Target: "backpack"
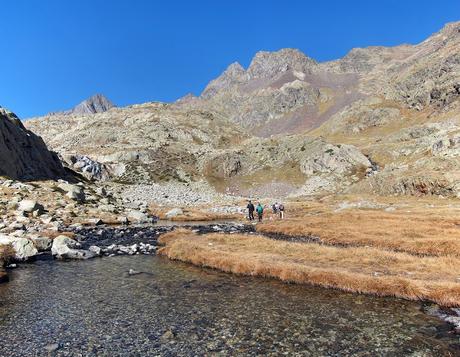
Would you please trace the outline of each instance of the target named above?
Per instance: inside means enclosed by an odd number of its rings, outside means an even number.
[[[256,210],[257,210],[257,213],[263,213],[263,207],[259,205]]]

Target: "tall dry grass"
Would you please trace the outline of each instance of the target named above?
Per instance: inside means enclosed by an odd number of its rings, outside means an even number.
[[[441,256],[449,255],[460,256],[460,220],[450,215],[439,215],[423,213],[409,213],[405,212],[391,213],[381,211],[359,210],[331,213],[324,213],[316,215],[306,215],[302,217],[296,217],[282,221],[267,222],[257,226],[257,231],[261,233],[281,234],[291,236],[317,236],[324,242],[329,244],[359,246],[369,246],[414,254]]]
[[[9,263],[14,259],[15,255],[15,251],[12,246],[8,244],[8,245],[1,244],[0,247],[0,267],[1,267]]]
[[[208,267],[238,274],[251,275],[275,278],[288,282],[305,283],[352,292],[374,294],[380,296],[393,296],[413,300],[429,300],[445,306],[460,306],[460,274],[458,270],[460,259],[454,256],[434,257],[423,257],[388,251],[370,247],[342,248],[311,243],[294,243],[272,240],[261,236],[220,234],[198,235],[186,230],[177,230],[161,236],[159,240],[163,246],[158,253],[173,259],[192,263],[199,266]]]

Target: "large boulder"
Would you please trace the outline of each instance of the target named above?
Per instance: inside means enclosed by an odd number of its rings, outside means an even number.
[[[129,212],[127,216],[128,220],[131,221],[138,223],[150,223],[152,222],[152,218],[151,218],[146,214],[140,211],[133,210]]]
[[[15,259],[23,261],[27,260],[37,255],[38,251],[34,244],[30,239],[23,237],[17,237],[9,235],[0,234],[0,245],[10,245],[14,249],[15,253]]]
[[[35,211],[39,214],[42,214],[44,211],[44,207],[40,204],[33,200],[29,200],[25,199],[27,200],[23,200],[19,203],[18,210],[18,211],[27,213],[31,213]]]
[[[26,238],[17,238],[13,240],[11,244],[16,253],[15,255],[15,259],[24,261],[29,259],[37,255],[38,254],[38,250],[37,249],[32,241]]]
[[[60,183],[57,187],[64,191],[65,191],[67,197],[78,202],[84,202],[85,200],[85,195],[83,187],[76,185],[65,183]]]
[[[53,240],[52,248],[51,249],[52,255],[59,259],[87,259],[95,257],[96,255],[94,252],[86,250],[78,249],[79,243],[72,239],[64,235],[60,235]]]
[[[30,239],[22,237],[16,237],[9,235],[4,234],[0,234],[0,245],[11,245],[15,252],[14,258],[17,260],[27,260],[37,255],[38,251],[34,244]]]

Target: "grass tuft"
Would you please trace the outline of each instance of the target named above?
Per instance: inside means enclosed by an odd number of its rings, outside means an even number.
[[[16,253],[15,252],[15,251],[11,245],[0,245],[0,266],[3,266],[9,264],[12,260],[13,262]]]

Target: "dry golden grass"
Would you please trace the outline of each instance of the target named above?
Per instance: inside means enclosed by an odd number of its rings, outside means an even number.
[[[460,259],[452,256],[440,257],[421,257],[403,253],[399,253],[367,247],[341,248],[310,243],[293,243],[272,240],[261,236],[220,234],[198,235],[186,230],[176,230],[160,237],[159,242],[165,246],[158,253],[173,259],[192,263],[199,266],[214,268],[227,272],[275,278],[289,282],[306,283],[353,292],[373,294],[380,296],[393,296],[413,300],[429,300],[445,306],[460,306],[460,275],[458,271]]]
[[[264,233],[275,233],[293,236],[317,236],[324,242],[329,244],[359,246],[369,246],[414,254],[432,255],[437,256],[451,255],[460,256],[460,220],[452,215],[431,213],[416,213],[398,212],[393,213],[371,210],[354,210],[332,213],[328,212],[315,215],[309,215],[299,216],[281,221],[268,222],[257,226],[257,231]]]
[[[2,245],[4,244],[0,245],[0,267],[6,264],[7,264],[13,260],[15,255],[15,252],[12,246],[10,245]]]
[[[52,239],[56,238],[58,236],[62,235],[66,236],[70,238],[74,238],[75,237],[75,233],[71,232],[64,232],[47,230],[45,231],[41,231],[40,234],[41,236],[46,237]]]
[[[190,221],[205,221],[228,220],[240,220],[242,215],[232,214],[215,213],[202,210],[198,209],[184,208],[183,213],[185,214],[170,218],[166,218],[166,213],[171,209],[160,208],[154,205],[150,205],[149,209],[152,214],[157,216],[163,220],[167,220],[179,222]]]

